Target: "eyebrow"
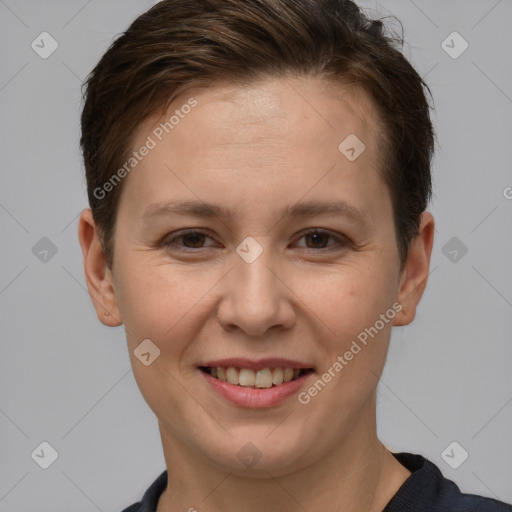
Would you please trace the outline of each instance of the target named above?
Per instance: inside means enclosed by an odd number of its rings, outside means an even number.
[[[203,202],[198,200],[191,200],[187,201],[173,201],[165,203],[157,204],[147,207],[143,215],[143,220],[149,220],[157,217],[173,215],[192,216],[203,218],[215,218],[230,219],[237,213],[238,209],[232,211],[222,206]],[[286,206],[277,212],[280,217],[298,217],[317,216],[331,214],[344,216],[363,225],[369,224],[369,214],[365,211],[360,211],[354,206],[345,201],[329,202],[314,200],[301,202],[289,206]]]

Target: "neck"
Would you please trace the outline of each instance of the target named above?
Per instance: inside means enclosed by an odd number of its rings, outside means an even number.
[[[168,486],[159,501],[157,512],[168,512],[175,510],[206,512],[227,512],[239,510],[254,512],[269,508],[282,512],[295,512],[299,509],[306,510],[335,510],[339,512],[359,511],[364,512],[380,512],[410,474],[385,448],[376,436],[375,411],[373,407],[373,420],[363,416],[347,436],[338,443],[335,448],[320,456],[316,462],[305,467],[277,475],[269,470],[256,478],[238,474],[234,471],[216,466],[211,460],[205,460],[175,440],[161,423],[160,428],[168,474]]]

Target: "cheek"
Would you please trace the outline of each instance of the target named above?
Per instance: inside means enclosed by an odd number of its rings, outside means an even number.
[[[216,285],[223,276],[223,270],[182,264],[162,263],[162,257],[148,257],[148,253],[133,254],[121,261],[118,267],[119,277],[119,286],[116,294],[125,326],[129,347],[132,351],[145,339],[150,339],[160,348],[162,359],[169,359],[168,364],[175,365],[183,351],[201,328],[209,313],[207,309]]]
[[[171,416],[183,416],[183,407],[187,402],[187,398],[179,381],[180,362],[191,341],[195,339],[207,317],[205,307],[208,301],[208,290],[211,290],[216,280],[213,276],[209,279],[206,275],[177,265],[163,264],[151,260],[146,254],[144,258],[138,255],[128,258],[118,265],[119,285],[116,293],[125,327],[130,359],[135,379],[143,397],[157,416],[161,416],[163,408]],[[155,350],[151,344],[144,352],[150,352],[149,365],[144,364],[144,357],[139,358],[143,352],[140,348],[149,346],[141,344],[148,339],[159,349]]]
[[[336,403],[347,410],[358,409],[374,390],[376,382],[385,364],[393,318],[396,313],[392,306],[395,300],[393,295],[392,276],[375,272],[376,266],[357,268],[339,270],[323,281],[323,292],[318,286],[309,304],[321,321],[319,325],[322,333],[317,341],[322,347],[324,354],[320,377],[325,373],[330,373],[324,377],[333,383],[328,385],[329,390],[324,394],[325,404]]]
[[[179,268],[173,268],[168,265],[155,265],[148,261],[143,262],[143,258],[127,258],[118,265],[119,279],[119,285],[116,291],[116,295],[127,333],[130,345],[139,343],[146,338],[152,339],[159,345],[164,338],[165,333],[169,331],[186,313],[192,307],[193,295],[186,292],[184,288],[182,274]]]
[[[393,319],[396,313],[393,308],[394,298],[390,278],[382,279],[370,273],[353,270],[339,271],[317,282],[306,302],[310,310],[309,318],[316,317],[315,323],[318,328],[316,342],[323,352],[322,366],[319,370],[319,379],[325,378],[328,382],[325,387],[319,385],[314,389],[310,388],[305,392],[313,396],[317,395],[317,388],[323,389],[317,407],[324,407],[326,411],[333,406],[348,411],[360,410],[372,394],[385,363]]]
[[[375,266],[354,266],[337,266],[324,275],[316,275],[309,278],[298,278],[308,283],[303,289],[302,296],[304,301],[316,314],[325,327],[326,334],[331,343],[338,344],[343,340],[356,337],[364,328],[374,324],[379,319],[379,315],[385,313],[392,305],[394,298],[393,280],[383,272],[377,274]]]

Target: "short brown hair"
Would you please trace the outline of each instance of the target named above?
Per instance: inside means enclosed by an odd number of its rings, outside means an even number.
[[[81,125],[81,140],[90,206],[99,231],[109,268],[113,268],[113,238],[122,183],[114,187],[104,198],[95,193],[127,159],[136,127],[160,107],[165,109],[177,94],[194,85],[206,85],[225,79],[233,83],[250,82],[266,76],[317,76],[335,84],[358,84],[370,95],[377,108],[384,130],[382,137],[384,152],[381,173],[390,193],[401,269],[405,266],[410,241],[418,234],[421,213],[426,209],[432,193],[430,165],[434,147],[434,136],[426,93],[429,88],[401,52],[402,38],[386,34],[383,21],[368,18],[353,1],[340,0],[163,0],[136,19],[112,44],[86,80]]]

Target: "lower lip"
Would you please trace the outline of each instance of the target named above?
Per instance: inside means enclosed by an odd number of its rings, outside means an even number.
[[[264,408],[278,405],[297,393],[311,373],[306,374],[301,376],[295,380],[268,388],[261,389],[245,387],[231,384],[226,381],[222,381],[201,370],[198,370],[217,393],[235,405],[250,408]]]

